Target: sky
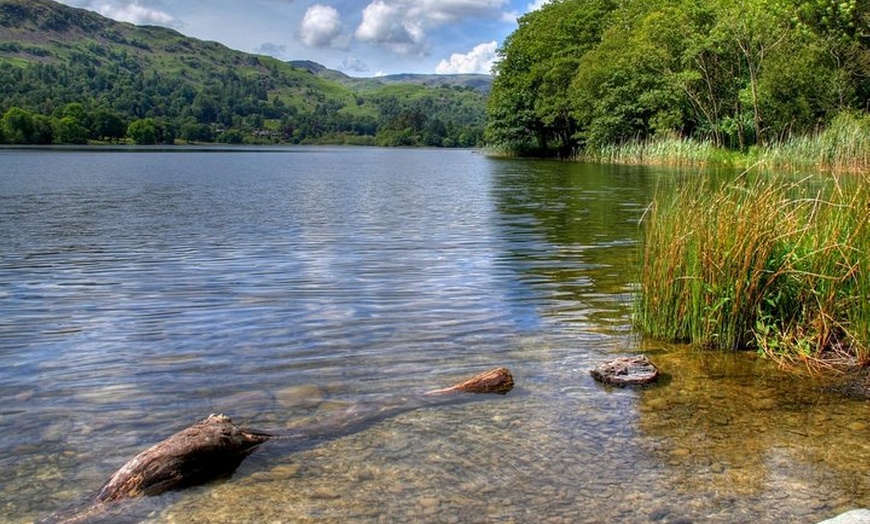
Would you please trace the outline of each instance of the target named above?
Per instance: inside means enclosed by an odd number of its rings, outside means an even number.
[[[489,73],[498,49],[508,35],[516,29],[518,17],[539,7],[548,0],[59,0],[67,5],[84,8],[116,20],[142,25],[158,25],[172,28],[188,36],[216,41],[236,50],[274,56],[282,60],[311,60],[353,76],[368,77],[401,73]]]

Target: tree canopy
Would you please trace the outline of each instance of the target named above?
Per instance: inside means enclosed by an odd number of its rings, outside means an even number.
[[[662,135],[675,135],[709,141],[724,148],[742,149],[824,129],[841,111],[868,112],[870,101],[870,12],[867,0],[653,0],[617,2],[610,0],[553,0],[540,9],[525,15],[501,48],[488,109],[487,142],[495,147],[518,153],[570,156],[586,147],[596,147]]]

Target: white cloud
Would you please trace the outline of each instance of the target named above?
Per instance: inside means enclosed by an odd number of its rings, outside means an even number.
[[[552,0],[534,0],[532,3],[528,4],[527,8],[527,12],[530,12],[535,11],[540,9],[546,4],[550,2]]]
[[[301,22],[299,32],[299,37],[302,42],[311,47],[325,48],[331,46],[341,31],[341,21],[339,12],[333,7],[319,4],[315,4],[308,8]]]
[[[339,67],[341,71],[347,72],[366,73],[370,71],[368,65],[358,57],[350,55],[344,58]]]
[[[508,4],[508,0],[375,0],[364,9],[362,20],[355,33],[357,39],[391,47],[395,51],[408,54],[422,52],[425,47],[427,32],[440,26],[467,18],[489,18],[498,19],[503,15],[500,9]]]
[[[423,13],[430,20],[439,24],[455,21],[459,19],[471,17],[489,17],[498,18],[501,8],[509,4],[508,0],[413,0],[406,2],[411,10]]]
[[[486,42],[475,46],[468,54],[461,54],[455,53],[451,55],[449,59],[442,60],[436,67],[436,74],[463,74],[478,73],[489,74],[496,59],[497,41]]]
[[[287,46],[275,43],[267,42],[254,49],[255,53],[281,58],[286,58],[287,54]]]
[[[157,25],[175,27],[180,25],[174,17],[164,11],[143,5],[137,0],[130,2],[115,2],[91,0],[87,1],[68,2],[69,4],[95,11],[100,14],[118,21],[128,22],[139,25]]]
[[[412,16],[398,3],[389,3],[383,0],[375,0],[364,9],[361,22],[355,33],[357,39],[390,46],[396,51],[402,53],[420,52],[422,45],[425,34],[419,20]]]

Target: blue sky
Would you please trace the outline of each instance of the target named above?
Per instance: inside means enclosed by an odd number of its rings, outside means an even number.
[[[135,23],[168,26],[192,37],[217,41],[237,50],[271,55],[283,60],[312,60],[354,76],[373,76],[398,73],[488,73],[494,59],[496,49],[517,26],[516,17],[539,7],[545,0],[61,0],[65,4],[88,9],[117,20]]]

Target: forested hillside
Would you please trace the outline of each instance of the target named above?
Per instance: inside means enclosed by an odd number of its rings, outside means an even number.
[[[568,156],[589,149],[659,136],[674,136],[713,143],[719,147],[745,151],[751,148],[821,131],[841,114],[870,126],[866,115],[870,105],[870,7],[867,0],[653,0],[619,2],[614,0],[555,0],[521,18],[518,29],[504,42],[489,103],[487,139],[492,146],[510,152]]]
[[[192,39],[170,29],[116,22],[85,10],[73,8],[47,0],[0,0],[0,143],[79,143],[128,139],[142,144],[183,142],[272,143],[345,143],[395,145],[475,146],[481,138],[485,119],[485,94],[469,86],[369,85],[363,92],[272,58],[235,51],[219,44]]]

